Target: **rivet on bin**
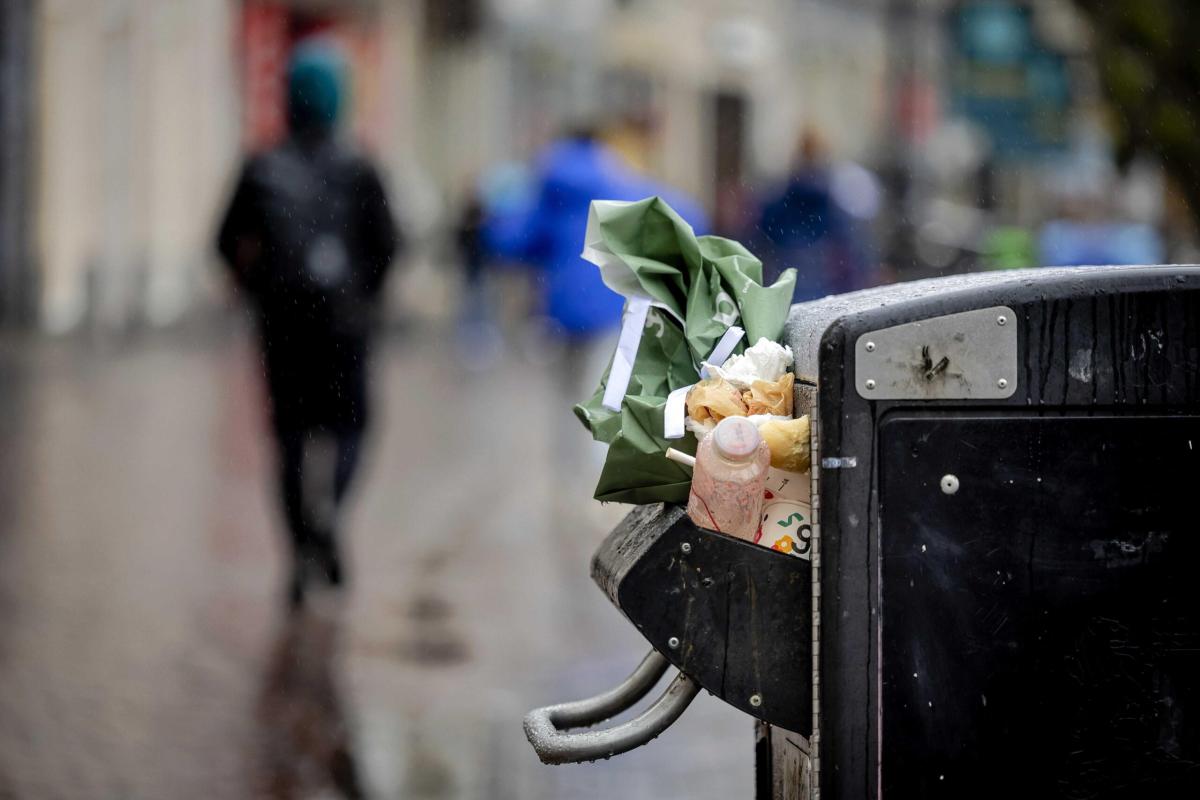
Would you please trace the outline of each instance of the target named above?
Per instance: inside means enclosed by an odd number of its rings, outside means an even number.
[[[872,341],[868,341],[865,345],[866,352],[874,352],[876,348],[876,344]]]
[[[760,694],[756,693],[749,698],[749,702],[751,706],[756,708],[761,707],[762,703],[762,697]]]
[[[873,379],[868,379],[865,383],[865,387],[869,390],[875,389],[876,385],[876,381]]]
[[[1007,321],[1007,317],[1004,315],[999,315],[996,320],[998,325],[1002,326],[1006,325]]]
[[[1008,382],[1006,378],[1000,378],[997,382],[998,388],[1003,389],[1007,388]]]
[[[676,649],[680,646],[680,641],[678,637],[671,636],[667,642],[668,646],[672,649]]]
[[[940,482],[940,485],[943,492],[948,495],[953,495],[959,490],[959,480],[954,474],[948,474],[943,476]]]
[[[683,542],[680,547],[682,553],[687,554],[691,553],[692,547],[690,543],[686,542]]]

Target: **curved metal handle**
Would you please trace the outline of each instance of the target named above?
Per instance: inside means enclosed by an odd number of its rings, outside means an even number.
[[[669,661],[653,649],[627,679],[613,689],[591,698],[535,709],[527,714],[524,721],[525,734],[544,764],[559,764],[591,761],[623,753],[647,743],[659,735],[679,717],[699,692],[699,685],[681,672],[677,675],[660,698],[640,715],[631,720],[608,729],[566,734],[567,729],[594,725],[628,710],[649,692],[667,670]]]

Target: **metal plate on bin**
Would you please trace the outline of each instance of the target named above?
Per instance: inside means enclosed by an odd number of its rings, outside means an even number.
[[[865,333],[856,342],[855,373],[856,388],[860,396],[869,399],[892,400],[1006,399],[1016,391],[1018,381],[1016,316],[1012,309],[1003,305],[931,318]]]

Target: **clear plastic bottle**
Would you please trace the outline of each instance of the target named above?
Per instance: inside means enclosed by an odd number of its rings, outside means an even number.
[[[730,417],[721,421],[698,447],[687,510],[690,517],[697,525],[750,541],[754,540],[760,525],[764,494],[771,453],[754,424],[744,417]]]

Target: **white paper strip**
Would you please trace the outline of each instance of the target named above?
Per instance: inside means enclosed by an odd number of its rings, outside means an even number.
[[[686,397],[692,385],[673,390],[668,396],[664,411],[664,439],[679,439],[685,435]],[[706,363],[719,366],[726,361],[744,334],[744,329],[732,325],[718,342]],[[707,377],[707,370],[701,369],[701,377]]]
[[[627,392],[632,370],[650,306],[650,299],[634,295],[627,301],[620,334],[602,401],[603,406],[612,411],[620,411],[623,399]]]
[[[719,367],[727,360],[746,332],[740,327],[730,326],[715,347],[710,356],[704,363],[710,365]],[[709,378],[707,367],[702,367],[700,374],[702,378]]]
[[[669,439],[681,439],[685,433],[686,401],[687,395],[692,386],[688,385],[672,391],[668,396],[664,410],[664,438]]]

